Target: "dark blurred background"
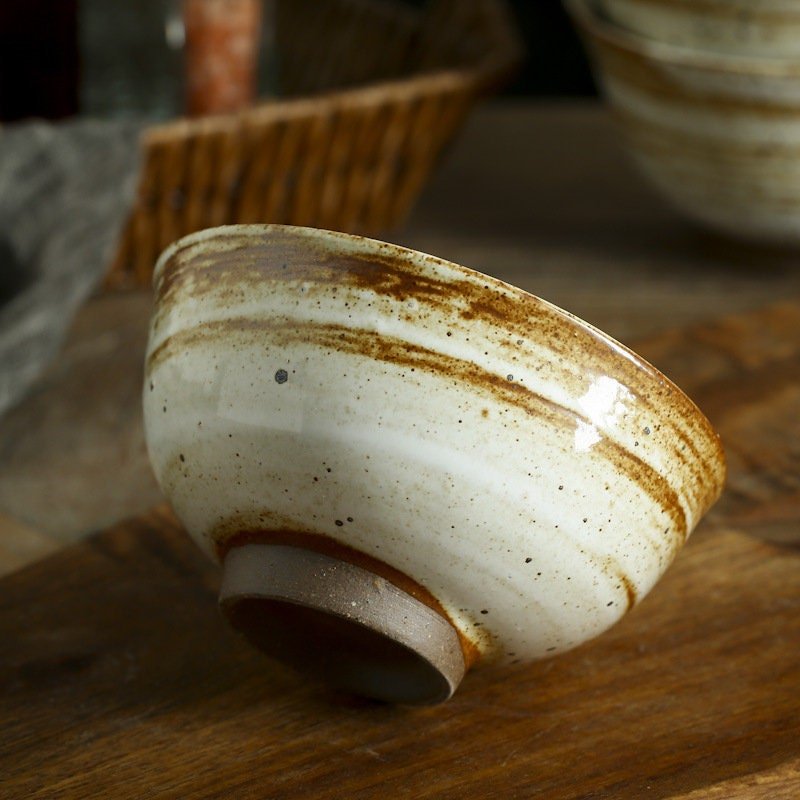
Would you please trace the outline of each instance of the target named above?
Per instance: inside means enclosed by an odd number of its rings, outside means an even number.
[[[583,49],[575,31],[559,0],[512,0],[510,4],[519,30],[524,39],[526,51],[526,60],[514,82],[506,88],[505,94],[536,96],[584,96],[597,94]]]
[[[176,10],[178,0],[3,0],[0,4],[0,119],[7,121],[32,117],[59,119],[82,113],[102,114],[115,112],[102,88],[113,85],[117,103],[120,91],[129,91],[131,108],[143,105],[135,90],[115,82],[114,69],[130,69],[132,63],[142,76],[142,85],[154,85],[145,78],[159,71],[163,76],[160,88],[166,98],[156,98],[155,109],[168,106],[171,57],[164,40],[165,19]],[[588,66],[576,35],[559,0],[509,0],[527,51],[527,59],[513,83],[506,87],[504,94],[515,96],[583,96],[595,93]],[[137,24],[140,29],[153,30],[152,49],[143,53],[130,36]],[[405,0],[412,5],[424,5],[424,0]]]

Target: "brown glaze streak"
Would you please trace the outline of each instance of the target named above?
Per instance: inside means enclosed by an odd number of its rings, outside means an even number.
[[[628,576],[624,572],[620,571],[617,576],[621,582],[623,587],[625,590],[627,598],[627,607],[626,611],[630,611],[636,603],[638,598],[635,586]]]
[[[369,330],[340,325],[304,323],[300,330],[294,322],[248,318],[236,318],[206,323],[203,327],[176,334],[166,339],[148,358],[147,370],[152,370],[173,351],[182,351],[200,341],[218,338],[222,333],[243,335],[249,332],[256,335],[269,332],[271,341],[283,345],[300,342],[311,342],[320,347],[421,370],[455,379],[475,390],[490,394],[502,403],[519,408],[528,414],[546,419],[555,426],[573,428],[577,419],[591,425],[590,420],[577,412],[562,406],[522,385],[490,372],[473,363]],[[617,472],[623,474],[648,494],[671,518],[674,530],[682,541],[687,533],[686,517],[676,492],[659,472],[619,444],[605,436],[594,447],[595,451],[611,462]]]
[[[611,581],[617,581],[620,585],[616,588],[623,588],[625,592],[627,604],[625,609],[625,613],[629,612],[634,606],[638,600],[638,593],[634,583],[624,570],[618,560],[612,555],[606,555],[594,554],[593,559],[607,578]]]
[[[383,578],[436,612],[450,623],[458,635],[465,663],[465,668],[469,669],[480,657],[480,652],[476,644],[470,640],[452,620],[438,600],[425,588],[401,571],[378,559],[346,545],[324,534],[288,529],[265,530],[251,529],[238,529],[235,520],[228,520],[211,534],[217,557],[221,563],[231,548],[247,544],[265,544],[282,545],[305,548],[351,564]]]
[[[711,137],[707,134],[684,131],[674,128],[665,130],[663,126],[633,112],[616,107],[613,112],[619,121],[643,148],[647,148],[648,152],[665,157],[679,155],[686,150],[702,148],[703,156],[718,169],[730,169],[738,160],[765,156],[764,143],[758,140],[740,141]],[[800,143],[775,142],[770,144],[769,155],[783,157],[790,156],[796,158],[800,155]],[[751,190],[757,197],[774,197],[768,193],[759,193],[754,185]],[[784,201],[787,207],[795,205],[794,200],[788,199]]]
[[[688,86],[684,83],[676,82],[669,72],[653,62],[650,57],[630,50],[614,41],[601,36],[597,31],[590,31],[590,35],[598,46],[597,50],[599,58],[607,72],[617,80],[650,96],[674,104],[676,108],[682,105],[724,112],[744,112],[767,118],[795,118],[798,107],[793,103],[763,101],[750,97],[736,96],[724,90]]]
[[[270,280],[282,283],[307,281],[322,285],[363,288],[401,301],[410,297],[433,304],[452,305],[453,297],[462,293],[466,297],[477,288],[468,280],[459,281],[440,279],[415,271],[408,263],[408,259],[387,248],[382,252],[366,254],[352,253],[335,254],[320,247],[311,240],[302,240],[295,236],[272,232],[267,240],[244,236],[241,245],[214,251],[213,258],[203,258],[202,245],[190,244],[175,253],[161,271],[156,288],[157,305],[161,303],[190,276],[197,285],[221,285],[262,284]],[[198,255],[193,256],[193,248],[197,249]]]

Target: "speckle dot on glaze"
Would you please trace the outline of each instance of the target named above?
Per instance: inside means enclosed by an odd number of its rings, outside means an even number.
[[[335,525],[338,527],[342,527],[344,524],[342,520],[337,519],[336,521],[335,519]]]
[[[279,384],[285,384],[288,380],[288,372],[284,369],[278,369],[275,374],[275,381]]]

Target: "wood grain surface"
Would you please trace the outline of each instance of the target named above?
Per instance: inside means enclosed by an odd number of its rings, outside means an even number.
[[[658,588],[616,628],[596,641],[548,662],[469,674],[454,699],[442,707],[419,710],[391,708],[329,695],[251,650],[225,628],[215,608],[216,574],[165,509],[120,524],[0,581],[0,765],[5,797],[251,797],[270,798],[401,797],[690,798],[796,798],[800,793],[800,550],[746,536],[740,528],[788,541],[797,533],[799,456],[796,433],[800,374],[800,304],[788,304],[660,336],[641,343],[641,349],[691,390],[721,430],[731,460],[730,490],[711,519],[700,528]]]
[[[800,744],[800,661],[800,553],[730,532],[707,529],[697,535],[652,596],[606,636],[569,654],[538,664],[470,674],[448,705],[420,710],[394,708],[328,695],[256,653],[226,629],[215,607],[216,572],[164,512],[127,522],[4,579],[0,596],[1,773],[5,798],[108,797],[364,798],[385,796],[447,798],[797,797],[800,789],[797,761]]]

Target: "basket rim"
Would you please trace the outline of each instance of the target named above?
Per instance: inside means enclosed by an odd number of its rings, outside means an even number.
[[[273,122],[342,109],[365,108],[384,103],[399,103],[412,101],[430,94],[451,92],[477,96],[492,91],[507,79],[524,58],[525,48],[514,25],[507,0],[482,0],[481,9],[495,35],[493,45],[483,56],[471,63],[452,66],[443,65],[392,78],[386,78],[346,87],[329,89],[318,93],[293,97],[258,98],[253,105],[238,111],[198,117],[179,116],[144,128],[141,139],[144,146],[188,136],[229,132],[251,123]],[[408,7],[408,13],[419,19],[419,11]],[[359,0],[367,4],[373,0]]]
[[[146,127],[142,133],[142,139],[145,144],[154,144],[196,134],[208,134],[230,132],[246,124],[274,122],[343,109],[366,108],[386,102],[409,102],[427,94],[459,92],[466,94],[479,91],[480,81],[476,79],[475,68],[463,68],[424,73],[403,78],[372,83],[361,86],[327,92],[318,95],[260,101],[251,107],[237,112],[193,118],[184,116]]]

